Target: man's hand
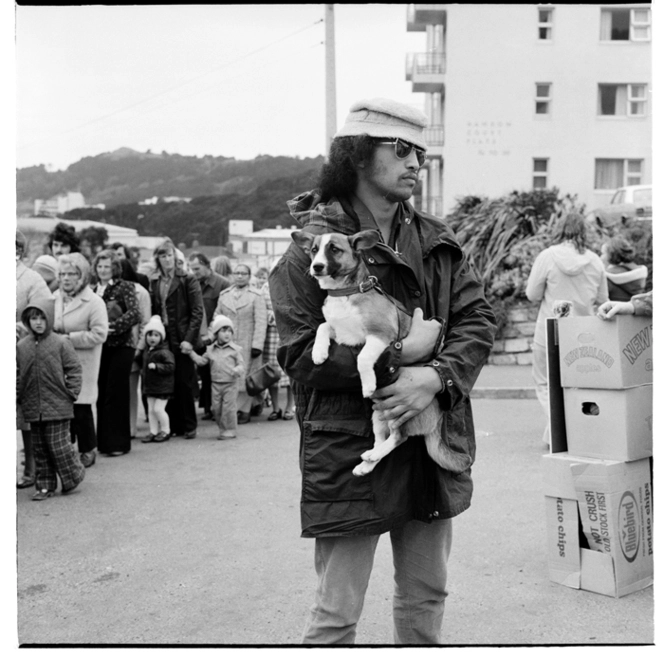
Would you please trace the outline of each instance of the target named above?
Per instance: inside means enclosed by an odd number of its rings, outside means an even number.
[[[155,370],[156,368],[156,364],[154,363],[149,363],[147,366],[147,368],[151,370]]]
[[[418,414],[432,402],[435,396],[442,388],[442,383],[438,374],[433,367],[406,367],[399,369],[398,380],[392,384],[378,390],[372,395],[374,410],[382,410],[386,420],[395,420],[395,426],[399,427],[405,422]]]
[[[607,320],[612,318],[617,314],[635,314],[635,306],[630,302],[607,301],[598,307],[597,314],[600,318]]]
[[[191,353],[193,349],[192,345],[188,342],[183,340],[180,344],[180,350],[182,354],[187,355]]]
[[[421,308],[416,308],[414,312],[411,327],[408,334],[402,341],[402,347],[401,362],[405,365],[428,361],[433,355],[433,351],[440,333],[441,325],[436,319],[428,320],[424,320]]]

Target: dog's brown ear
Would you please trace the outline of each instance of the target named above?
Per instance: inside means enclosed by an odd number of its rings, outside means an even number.
[[[352,249],[357,250],[366,250],[376,245],[381,237],[378,231],[372,229],[359,232],[348,238]]]
[[[314,240],[315,236],[310,233],[303,231],[296,231],[291,233],[291,236],[294,242],[303,249],[305,253],[310,254],[311,247]]]

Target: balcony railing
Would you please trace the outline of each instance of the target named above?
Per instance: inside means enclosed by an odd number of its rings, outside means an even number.
[[[406,59],[406,80],[412,79],[412,75],[441,75],[445,73],[445,55],[441,52],[427,52],[423,53],[408,53]]]
[[[440,146],[444,146],[444,131],[442,125],[435,125],[424,128],[424,137],[425,141],[429,147]]]

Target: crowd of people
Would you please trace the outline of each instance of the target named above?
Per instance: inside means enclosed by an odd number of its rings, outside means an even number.
[[[138,414],[143,409],[150,431],[140,441],[162,443],[174,436],[196,439],[198,420],[196,404],[203,410],[202,419],[217,422],[220,440],[236,438],[237,427],[271,407],[268,421],[295,417],[289,379],[286,374],[268,391],[250,397],[245,390],[244,377],[269,362],[278,368],[276,354],[278,343],[267,283],[267,269],[253,274],[248,264],[233,264],[226,255],[211,260],[201,252],[191,252],[187,259],[168,237],[154,250],[152,262],[140,262],[140,250],[116,242],[87,257],[81,253],[75,229],[62,221],[48,238],[48,253],[39,256],[29,268],[24,261],[27,238],[16,232],[17,429],[22,432],[24,467],[17,488],[35,487],[35,501],[53,496],[60,478],[62,494],[73,491],[83,480],[86,469],[94,465],[98,454],[116,457],[128,454],[137,435]],[[280,401],[285,390],[285,407]]]
[[[193,440],[197,431],[196,398],[207,419],[216,419],[221,440],[236,438],[238,425],[250,422],[270,401],[269,421],[292,419],[296,398],[302,469],[301,536],[315,538],[316,591],[302,639],[307,644],[353,644],[381,534],[390,534],[394,565],[393,640],[395,644],[441,644],[454,518],[469,508],[473,492],[472,468],[453,474],[429,458],[424,441],[415,435],[386,456],[368,477],[351,474],[359,454],[373,447],[372,414],[378,411],[397,428],[435,401],[444,413],[439,439],[473,463],[476,449],[470,392],[493,346],[497,323],[480,279],[448,225],[408,204],[426,158],[426,115],[402,103],[380,98],[355,103],[333,141],[315,187],[287,203],[292,217],[309,233],[376,231],[378,239],[365,255],[370,281],[413,316],[409,332],[389,343],[374,366],[379,387],[369,400],[363,397],[357,365],[358,346],[332,342],[325,362],[314,364],[313,347],[323,316],[326,274],[310,275],[311,254],[294,242],[271,271],[252,272],[249,266],[221,257],[212,262],[201,252],[185,257],[168,238],[155,249],[150,274],[141,279],[132,250],[115,243],[96,254],[91,262],[78,253],[67,226],[49,240],[49,251],[30,270],[22,260],[26,240],[17,232],[17,402],[25,449],[25,469],[18,487],[36,486],[35,501],[52,496],[60,477],[63,494],[76,489],[99,452],[118,457],[131,451],[141,397],[145,405],[150,431],[141,441],[162,443],[174,435]],[[622,237],[609,240],[598,256],[587,247],[584,217],[571,213],[562,220],[555,242],[535,259],[525,294],[540,306],[534,341],[534,368],[539,398],[545,402],[546,374],[544,323],[562,300],[574,315],[652,314],[652,293],[642,295],[648,271],[633,262],[634,252]],[[284,373],[257,396],[242,382],[282,363]],[[363,284],[343,289],[343,297],[365,292]],[[339,254],[325,250],[339,272]]]

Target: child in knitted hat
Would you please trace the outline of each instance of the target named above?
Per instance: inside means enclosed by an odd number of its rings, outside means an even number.
[[[175,376],[175,360],[165,341],[166,331],[160,316],[155,314],[145,325],[144,332],[146,348],[143,354],[142,383],[142,392],[147,397],[148,409],[148,417],[150,433],[142,439],[142,443],[157,442],[164,442],[170,438],[170,426],[169,417],[166,411],[166,405],[169,398],[173,396]]]
[[[225,315],[217,315],[212,321],[209,330],[215,341],[208,346],[202,357],[191,351],[190,356],[197,365],[203,366],[209,363],[210,367],[212,400],[212,410],[219,428],[219,440],[236,438],[237,424],[237,403],[240,381],[243,381],[245,370],[242,348],[233,342],[234,328],[233,322]]]

